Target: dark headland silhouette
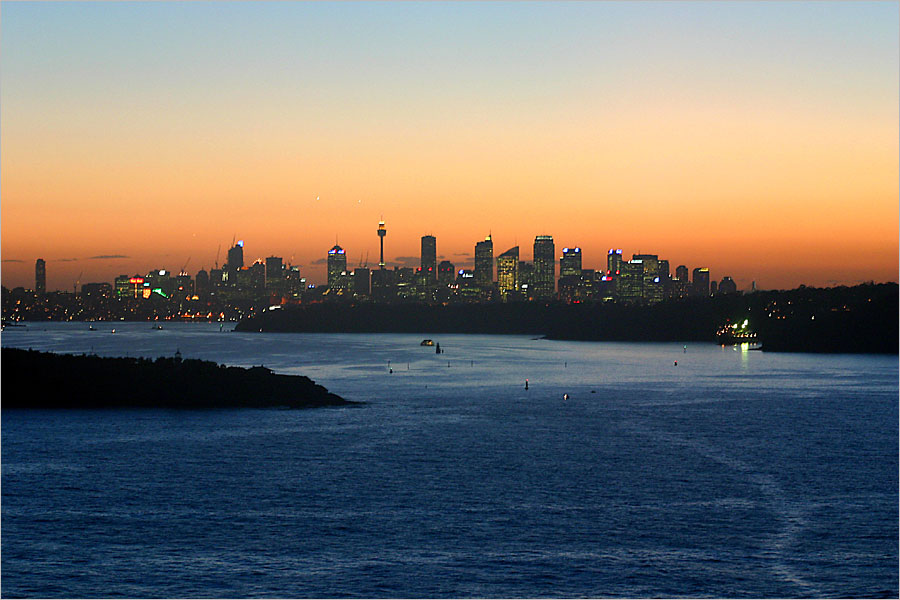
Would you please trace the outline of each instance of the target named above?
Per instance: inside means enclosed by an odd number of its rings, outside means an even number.
[[[322,303],[299,306],[286,306],[281,310],[263,312],[240,322],[235,331],[253,332],[465,333],[541,335],[551,339],[598,341],[716,341],[716,331],[726,324],[747,321],[766,351],[853,353],[898,353],[898,283],[882,283],[850,287],[816,288],[802,286],[798,289],[670,300],[647,306],[612,303],[581,304],[501,303],[461,305],[389,304],[360,303],[355,305]]]
[[[301,408],[350,405],[355,404],[329,392],[306,377],[276,374],[261,366],[249,368],[228,367],[207,361],[169,357],[153,359],[100,357],[95,355],[66,355],[2,347],[2,405],[4,409],[162,408],[175,409],[254,408],[278,407]]]

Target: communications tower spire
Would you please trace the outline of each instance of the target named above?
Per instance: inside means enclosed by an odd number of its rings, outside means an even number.
[[[384,252],[384,238],[386,235],[386,231],[385,224],[383,218],[380,220],[377,232],[380,240],[380,254],[379,269],[385,269]]]

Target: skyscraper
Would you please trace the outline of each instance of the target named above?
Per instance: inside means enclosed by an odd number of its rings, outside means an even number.
[[[40,258],[36,260],[35,267],[35,292],[38,294],[42,294],[46,293],[46,276],[45,261]]]
[[[497,257],[497,269],[498,285],[501,299],[505,302],[509,300],[510,294],[517,295],[519,282],[518,281],[519,247],[514,246]]]
[[[624,262],[619,265],[619,275],[616,281],[616,296],[619,301],[639,303],[643,297],[644,265],[642,259],[636,259],[628,262]]]
[[[582,272],[582,256],[580,247],[571,248],[565,247],[562,256],[560,259],[560,277],[573,276],[580,276]]]
[[[227,262],[225,271],[226,271],[228,279],[230,285],[235,285],[237,278],[237,272],[244,266],[243,251],[244,240],[240,240],[227,252]]]
[[[663,286],[662,281],[659,275],[659,262],[658,255],[644,254],[633,254],[633,260],[640,260],[643,265],[643,271],[642,298],[648,304],[652,304],[661,301],[663,297]]]
[[[436,237],[429,235],[421,237],[421,267],[422,273],[425,277],[428,284],[432,284],[436,281],[437,277],[436,246]]]
[[[328,251],[327,264],[328,286],[329,290],[334,290],[346,286],[342,280],[342,273],[346,273],[346,258],[345,251],[337,244]]]
[[[608,254],[607,272],[612,275],[617,274],[623,261],[622,256],[622,249],[609,249]]]
[[[493,279],[493,243],[489,234],[484,241],[476,243],[474,261],[474,274],[475,284],[483,290],[488,290],[492,287]]]
[[[266,284],[269,285],[269,282],[280,281],[283,277],[283,261],[282,257],[271,256],[266,258],[265,265],[265,272]]]
[[[709,268],[700,268],[698,267],[693,270],[692,286],[694,294],[698,296],[709,296],[710,292],[710,285]]]
[[[534,300],[550,300],[555,294],[555,245],[551,235],[539,235],[535,237],[533,253],[534,275]]]

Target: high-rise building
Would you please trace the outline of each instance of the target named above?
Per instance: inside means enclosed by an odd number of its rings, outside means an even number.
[[[341,288],[341,274],[346,272],[346,258],[345,251],[337,244],[328,251],[327,260],[327,266],[328,286],[329,290],[333,290]]]
[[[266,278],[266,264],[261,260],[257,260],[248,268],[249,274],[249,286],[255,290],[262,290],[265,288]]]
[[[237,272],[239,270],[244,266],[243,249],[244,244],[243,240],[239,240],[234,247],[230,248],[227,254],[227,271],[231,273]]]
[[[609,274],[616,275],[619,271],[623,261],[621,249],[609,249],[608,254],[607,270]]]
[[[498,256],[497,261],[497,270],[498,284],[501,300],[505,302],[509,300],[511,294],[515,298],[518,294],[518,288],[519,284],[518,277],[519,249],[517,245]]]
[[[709,268],[702,268],[698,267],[693,270],[692,287],[694,295],[701,296],[709,296],[710,292],[710,285]]]
[[[38,294],[42,294],[46,293],[46,274],[45,261],[40,258],[36,260],[35,267],[35,292]]]
[[[421,237],[421,269],[426,281],[430,284],[434,283],[437,278],[436,245],[436,237],[429,235]]]
[[[556,264],[555,257],[555,245],[551,235],[539,235],[535,237],[533,253],[534,275],[534,299],[540,301],[551,300],[555,292],[555,268]]]
[[[619,301],[637,303],[642,301],[643,297],[644,269],[643,260],[637,259],[628,262],[624,262],[619,265],[619,275],[616,279],[616,296]]]
[[[560,277],[573,276],[580,276],[582,273],[582,255],[580,247],[571,248],[565,247],[560,260]]]
[[[652,304],[659,302],[663,299],[663,284],[659,272],[659,262],[658,255],[646,254],[633,254],[633,260],[640,260],[643,265],[642,297],[645,303]]]
[[[203,298],[209,293],[209,275],[206,270],[202,269],[195,275],[195,292],[197,296]]]
[[[444,260],[438,266],[438,284],[441,286],[447,286],[452,284],[456,277],[455,266],[450,261]]]
[[[493,282],[493,246],[491,237],[489,234],[484,241],[476,243],[474,261],[474,284],[483,290],[490,290]]]
[[[675,277],[671,280],[672,290],[672,296],[675,298],[685,298],[691,294],[691,290],[689,272],[688,268],[684,265],[679,265],[675,271]]]
[[[266,258],[265,267],[265,274],[267,285],[271,281],[279,281],[283,279],[283,271],[284,269],[282,257],[271,256]]]
[[[379,269],[384,269],[385,265],[384,256],[384,239],[386,235],[386,230],[384,220],[380,220],[378,227],[377,232],[380,242],[380,252]]]

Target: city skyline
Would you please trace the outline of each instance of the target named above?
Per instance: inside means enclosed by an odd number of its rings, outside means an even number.
[[[609,247],[657,254],[679,264],[733,277],[739,289],[776,289],[898,280],[898,5],[894,3],[650,3],[429,3],[425,4],[291,3],[4,3],[2,25],[0,164],[2,285],[34,287],[36,258],[45,259],[48,290],[162,268],[192,273],[223,264],[233,235],[248,241],[245,264],[274,255],[299,266],[310,282],[326,282],[325,254],[338,240],[351,269],[362,259],[377,269],[379,246],[372,224],[386,220],[385,261],[417,266],[423,234],[437,237],[436,259],[473,267],[473,244],[491,234],[494,258],[516,245],[529,261],[534,235],[553,234],[558,257],[563,246],[582,248],[585,268],[604,268]]]

